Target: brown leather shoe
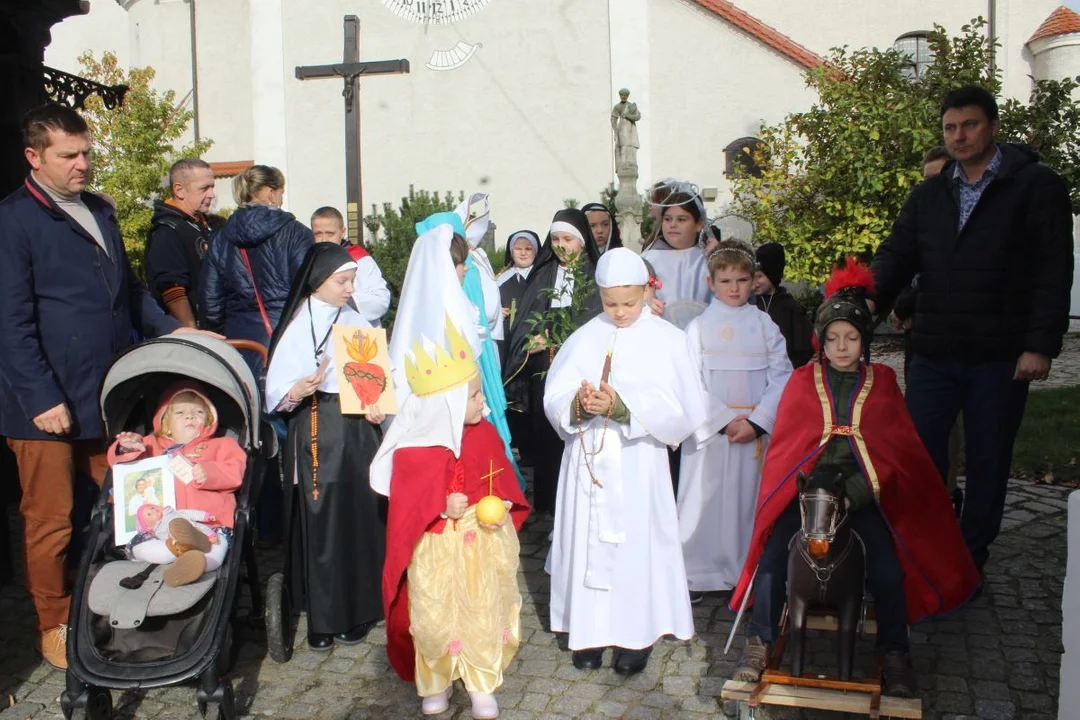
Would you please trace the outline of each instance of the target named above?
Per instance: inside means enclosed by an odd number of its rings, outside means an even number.
[[[191,550],[197,550],[203,553],[208,553],[211,549],[211,544],[209,538],[195,527],[185,518],[175,518],[169,522],[169,532],[173,539],[179,544]]]
[[[206,555],[196,550],[191,550],[180,556],[177,560],[167,567],[163,574],[163,582],[170,587],[177,587],[192,583],[200,578],[206,570]]]
[[[39,634],[39,649],[45,661],[54,668],[60,670],[66,670],[68,666],[66,655],[66,638],[68,630],[68,625],[60,625]]]
[[[733,680],[745,682],[759,682],[768,662],[768,648],[756,634],[748,639],[744,648],[742,657],[732,676]]]

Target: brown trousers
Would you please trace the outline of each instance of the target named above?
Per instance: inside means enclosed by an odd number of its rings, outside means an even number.
[[[108,467],[104,441],[7,440],[8,444],[15,455],[22,492],[20,511],[24,526],[23,551],[27,589],[34,603],[38,618],[38,629],[42,632],[67,623],[70,600],[66,569],[71,536],[75,472],[82,471],[92,477],[99,487],[103,484]]]

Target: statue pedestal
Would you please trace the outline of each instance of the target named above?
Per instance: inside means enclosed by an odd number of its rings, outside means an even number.
[[[642,209],[643,199],[636,189],[636,182],[638,177],[636,164],[618,168],[619,187],[615,197],[616,218],[618,223],[621,237],[624,246],[638,253],[642,251],[643,239],[641,233]]]

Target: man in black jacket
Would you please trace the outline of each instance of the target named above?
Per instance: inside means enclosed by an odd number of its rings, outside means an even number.
[[[152,222],[145,249],[145,270],[148,285],[161,306],[172,316],[186,326],[195,327],[200,317],[198,302],[202,260],[206,253],[210,232],[207,216],[214,199],[215,178],[209,164],[197,158],[185,158],[176,162],[169,171],[170,198],[165,201],[155,201]]]
[[[997,143],[998,109],[993,97],[981,87],[968,86],[949,92],[941,107],[945,145],[954,161],[914,189],[873,262],[878,306],[887,309],[917,273],[919,277],[912,338],[913,357],[908,377],[907,402],[917,430],[943,477],[948,469],[948,437],[961,409],[965,419],[967,487],[960,525],[977,566],[982,570],[1000,527],[1011,464],[1013,442],[1021,422],[1030,380],[1045,380],[1067,329],[1073,269],[1072,218],[1068,190],[1060,176],[1038,162],[1036,153],[1024,146]]]

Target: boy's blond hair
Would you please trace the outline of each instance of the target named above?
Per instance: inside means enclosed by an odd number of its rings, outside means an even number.
[[[708,266],[710,278],[719,270],[731,268],[742,269],[752,275],[758,266],[752,246],[743,240],[735,239],[726,239],[720,241],[717,247],[708,255]]]

